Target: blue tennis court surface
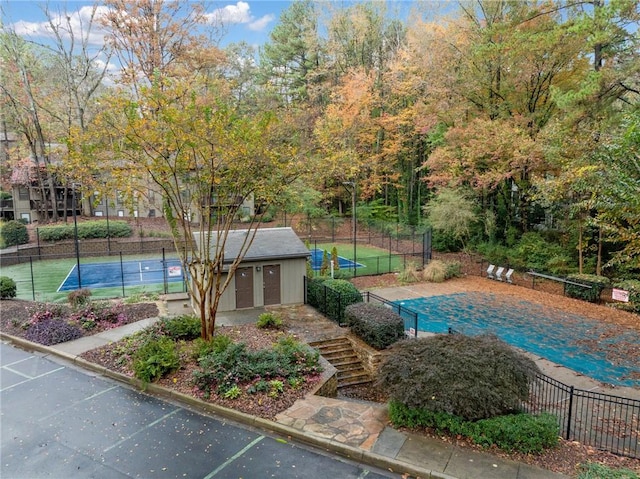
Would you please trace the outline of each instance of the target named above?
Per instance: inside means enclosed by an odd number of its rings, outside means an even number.
[[[166,260],[157,259],[155,260],[129,261],[105,263],[86,263],[80,264],[80,280],[83,288],[100,288],[143,285],[152,284],[162,284],[166,282],[183,282],[184,276],[180,261],[176,259]],[[69,291],[78,289],[78,281],[77,266],[75,264],[57,291]]]
[[[494,334],[507,343],[540,356],[602,382],[622,386],[640,387],[640,365],[637,354],[640,343],[640,333],[631,329],[604,323],[571,313],[507,296],[479,293],[462,293],[457,294],[405,300],[396,302],[418,313],[418,330],[445,334],[449,327],[463,334],[472,335],[487,333]]]
[[[319,271],[321,268],[323,260],[324,250],[316,249],[310,250],[311,254],[311,266],[314,271]],[[354,268],[354,263],[356,268],[361,268],[366,266],[341,256],[338,256],[339,269],[344,269],[346,270]],[[328,251],[328,257],[331,262],[331,255]]]

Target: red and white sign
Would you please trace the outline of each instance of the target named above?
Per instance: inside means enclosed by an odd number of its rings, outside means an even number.
[[[614,288],[612,291],[612,299],[615,300],[625,302],[629,302],[629,292],[625,290],[619,289]]]
[[[181,267],[179,266],[169,266],[168,269],[168,276],[171,277],[177,277],[181,276]]]

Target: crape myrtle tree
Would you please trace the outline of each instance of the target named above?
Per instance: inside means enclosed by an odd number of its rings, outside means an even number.
[[[201,78],[196,81],[161,79],[149,86],[140,86],[135,98],[123,91],[101,99],[103,109],[89,129],[89,133],[78,137],[73,143],[76,155],[110,170],[113,187],[130,195],[143,194],[150,179],[160,193],[179,257],[190,278],[188,288],[200,314],[203,339],[208,340],[214,334],[216,314],[220,298],[232,280],[234,273],[250,246],[260,222],[260,216],[254,216],[245,224],[247,232],[235,258],[225,257],[227,239],[244,200],[253,197],[268,205],[275,202],[281,192],[297,175],[300,169],[296,148],[282,138],[281,127],[276,118],[268,114],[243,117],[217,96],[215,88]]]
[[[244,114],[234,103],[232,87],[224,74],[224,53],[217,48],[214,39],[220,33],[214,19],[200,3],[186,1],[108,0],[109,14],[103,17],[105,27],[111,31],[110,40],[123,67],[119,87],[100,99],[101,112],[83,134],[76,135],[70,143],[73,157],[79,162],[92,162],[94,171],[102,170],[109,173],[101,178],[126,198],[141,198],[152,188],[162,198],[164,215],[168,220],[180,259],[189,276],[188,288],[200,316],[203,339],[208,340],[214,333],[217,309],[221,296],[232,281],[236,270],[252,243],[261,218],[253,216],[246,225],[247,232],[235,258],[226,258],[227,239],[245,199],[253,198],[265,205],[274,203],[283,189],[296,177],[301,166],[292,128],[271,113]]]

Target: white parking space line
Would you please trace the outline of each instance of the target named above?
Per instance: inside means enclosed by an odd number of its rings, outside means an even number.
[[[140,433],[148,429],[165,420],[181,410],[181,408],[176,408],[171,412],[152,422],[135,432],[123,438],[112,445],[103,450],[105,453],[111,450],[125,442]]]
[[[2,389],[0,389],[0,393],[13,388],[22,384],[28,383],[28,382],[39,379],[55,372],[65,369],[66,368],[62,367],[55,369],[34,377],[30,377],[18,372],[6,367],[2,368],[10,371],[23,377],[28,378],[24,381],[22,381]]]
[[[241,456],[255,445],[264,439],[264,436],[259,436],[246,446],[237,453],[231,457],[217,468],[211,472],[211,473],[204,477],[204,479],[211,479],[214,477],[222,470]]]
[[[58,414],[74,407],[77,405],[87,401],[89,401],[99,396],[115,389],[119,386],[114,386],[94,394],[83,399],[78,401],[76,401],[69,405],[63,408],[57,410],[51,414],[43,417],[38,420],[40,421],[44,421]]]

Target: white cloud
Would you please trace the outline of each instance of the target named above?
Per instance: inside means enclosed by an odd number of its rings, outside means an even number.
[[[240,0],[236,5],[228,5],[222,8],[217,9],[206,15],[209,22],[216,24],[242,24],[251,22],[253,19],[250,12],[250,7],[248,3]]]
[[[253,31],[261,31],[265,29],[267,25],[275,19],[275,15],[272,14],[268,14],[255,21],[251,22],[248,26],[249,29]]]
[[[108,11],[107,7],[101,6],[97,7],[93,20],[90,31],[88,32],[94,7],[88,6],[83,6],[76,12],[49,11],[50,21],[35,22],[19,21],[13,24],[12,26],[16,34],[23,36],[54,38],[54,32],[51,23],[63,39],[69,39],[71,31],[76,38],[81,37],[86,37],[89,43],[95,45],[102,45],[107,31],[99,23],[99,19]]]

